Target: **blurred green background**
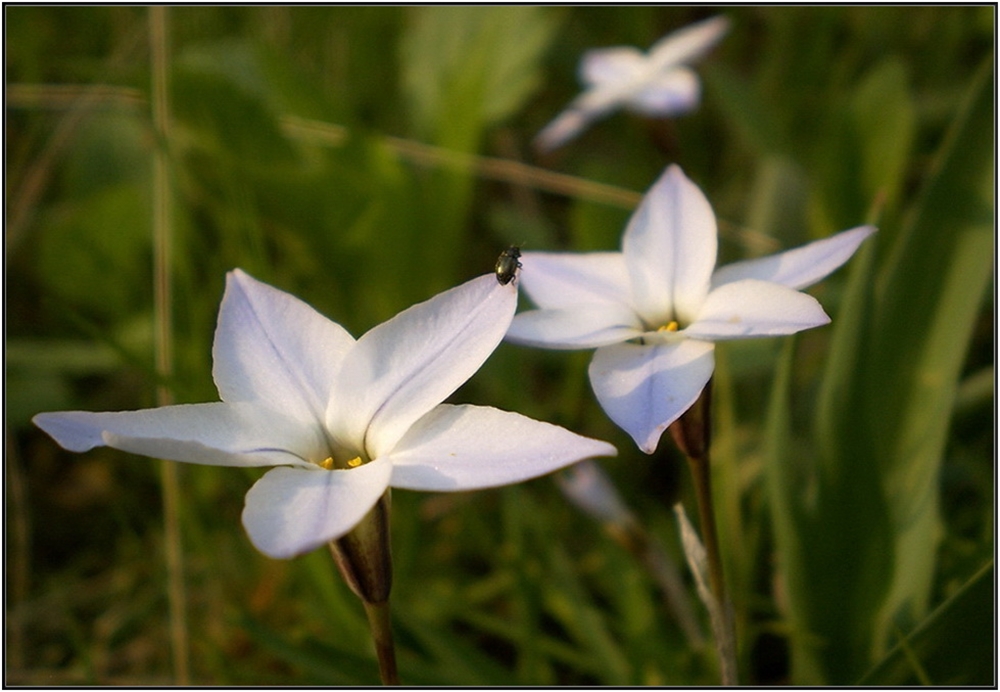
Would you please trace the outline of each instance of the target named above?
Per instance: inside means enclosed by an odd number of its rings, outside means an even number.
[[[881,229],[849,266],[813,289],[834,323],[794,338],[725,344],[716,351],[714,468],[722,546],[737,620],[742,682],[758,684],[993,684],[994,428],[994,7],[742,7],[730,10],[731,32],[700,64],[704,102],[696,113],[668,121],[615,113],[544,159],[532,154],[529,140],[577,94],[576,64],[588,47],[649,46],[665,33],[719,11],[692,7],[171,7],[157,26],[144,7],[7,7],[6,16],[6,684],[161,685],[178,681],[171,662],[159,463],[108,449],[68,455],[28,422],[40,410],[128,410],[155,405],[152,200],[169,189],[174,369],[167,383],[177,402],[212,401],[211,342],[225,272],[236,266],[306,300],[357,336],[403,308],[489,270],[502,248],[614,250],[636,199],[669,163],[678,163],[705,192],[720,218],[722,261],[772,252],[871,221]],[[445,685],[699,685],[718,681],[713,649],[677,625],[644,565],[544,478],[512,488],[454,495],[393,494],[394,622],[402,682]],[[179,465],[190,682],[209,685],[376,684],[377,671],[362,609],[322,551],[285,563],[255,552],[238,522],[244,494],[261,471]],[[693,505],[681,460],[667,440],[648,458],[603,416],[585,380],[589,353],[541,352],[504,344],[453,400],[512,409],[618,445],[620,457],[601,462],[650,536],[682,565],[672,503]],[[151,30],[166,29],[169,123],[164,137],[153,128]],[[701,630],[709,630],[689,576],[684,578]],[[155,152],[166,156],[167,186],[152,175]]]

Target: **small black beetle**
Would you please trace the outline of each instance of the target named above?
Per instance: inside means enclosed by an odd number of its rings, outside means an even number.
[[[523,267],[518,258],[521,256],[520,248],[516,246],[510,246],[499,255],[495,267],[496,278],[501,285],[505,285],[511,282],[516,276],[517,270]]]

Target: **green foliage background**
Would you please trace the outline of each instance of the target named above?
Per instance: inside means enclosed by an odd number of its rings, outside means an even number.
[[[490,269],[501,248],[614,250],[637,195],[674,161],[704,189],[721,220],[723,262],[792,246],[870,221],[881,229],[849,266],[813,289],[834,324],[790,339],[723,345],[715,380],[714,470],[723,549],[738,625],[742,682],[762,684],[994,684],[994,203],[994,7],[744,7],[728,10],[732,31],[699,67],[705,94],[698,112],[675,120],[646,120],[620,112],[600,122],[562,149],[539,160],[529,148],[531,137],[576,94],[575,65],[588,47],[650,44],[660,36],[715,10],[675,7],[175,7],[168,9],[171,127],[161,142],[151,126],[149,16],[143,7],[7,7],[6,17],[6,683],[152,685],[172,682],[158,463],[107,449],[68,455],[28,422],[40,410],[126,410],[154,405],[151,242],[154,150],[165,148],[172,190],[175,366],[169,385],[178,402],[213,401],[210,347],[225,272],[237,266],[304,299],[357,335],[417,301]],[[450,685],[696,685],[718,681],[712,647],[684,636],[645,567],[544,478],[517,487],[457,495],[393,494],[394,620],[403,683]],[[362,610],[322,551],[288,562],[268,560],[252,548],[239,523],[243,495],[261,471],[180,466],[191,676],[194,684],[375,684],[378,676]],[[692,503],[679,459],[667,441],[648,458],[604,417],[586,384],[587,353],[540,352],[504,344],[454,399],[519,411],[616,444],[621,456],[601,463],[651,536],[681,565],[673,502]],[[557,184],[518,162],[575,176]],[[703,631],[708,622],[686,579]]]

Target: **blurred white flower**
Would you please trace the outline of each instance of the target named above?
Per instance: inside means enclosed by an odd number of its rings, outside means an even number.
[[[700,95],[699,78],[687,65],[701,57],[718,42],[728,29],[728,19],[723,16],[716,16],[673,32],[654,44],[647,55],[632,47],[616,47],[592,50],[585,53],[580,66],[580,79],[586,90],[536,136],[535,145],[540,151],[548,151],[558,147],[577,135],[591,122],[622,106],[648,116],[671,116],[688,112],[697,106]]]
[[[616,488],[597,463],[593,461],[583,461],[555,475],[555,480],[565,496],[586,513],[598,521],[620,527],[631,527],[636,520],[618,493]]]
[[[389,487],[434,491],[466,490],[520,482],[588,457],[616,455],[615,447],[521,415],[488,407],[440,404],[476,371],[504,337],[516,307],[516,287],[499,283],[493,274],[482,276],[408,309],[355,340],[345,330],[293,296],[261,283],[237,269],[228,275],[213,346],[213,376],[222,401],[127,412],[67,412],[38,414],[33,421],[67,450],[82,452],[102,444],[137,454],[180,461],[225,466],[279,466],[263,475],[247,493],[242,522],[256,548],[274,558],[289,558],[346,535],[368,512]]]
[[[816,299],[798,290],[817,282],[846,262],[875,228],[864,225],[777,255],[739,262],[716,269],[717,235],[715,215],[701,191],[675,166],[670,166],[642,201],[625,230],[621,252],[600,252],[583,254],[523,252],[520,284],[539,309],[516,315],[506,338],[517,343],[557,349],[597,348],[588,371],[595,395],[608,416],[629,434],[644,452],[654,452],[662,432],[694,403],[714,371],[714,341],[790,334],[830,322]]]

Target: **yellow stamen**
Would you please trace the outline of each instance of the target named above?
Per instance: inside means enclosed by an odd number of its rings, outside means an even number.
[[[363,464],[360,456],[352,459],[347,462],[348,467],[355,468]]]
[[[333,457],[328,457],[318,465],[328,470],[332,470],[334,465]]]
[[[679,330],[679,325],[677,321],[672,320],[667,324],[659,327],[657,331],[662,332],[664,331],[675,332]]]

